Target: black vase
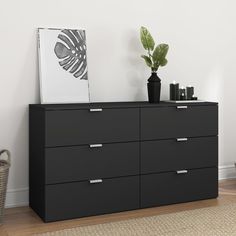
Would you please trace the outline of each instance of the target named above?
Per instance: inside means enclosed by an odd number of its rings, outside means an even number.
[[[158,77],[156,72],[152,72],[152,74],[148,80],[148,84],[147,85],[148,89],[148,93],[149,103],[159,103],[160,101],[161,84],[161,79]]]

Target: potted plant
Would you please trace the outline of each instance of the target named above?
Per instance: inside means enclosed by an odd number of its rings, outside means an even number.
[[[147,88],[148,86],[148,92],[149,102],[152,103],[159,103],[160,101],[161,81],[159,77],[157,75],[158,68],[166,65],[168,61],[167,62],[166,56],[168,52],[169,46],[166,44],[160,44],[155,47],[155,42],[152,36],[146,27],[141,27],[140,30],[140,37],[142,44],[144,48],[147,51],[147,55],[141,55],[141,56],[145,61],[147,66],[151,68],[151,70],[152,74],[148,80]]]

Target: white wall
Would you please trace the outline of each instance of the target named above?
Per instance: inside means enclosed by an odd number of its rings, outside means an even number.
[[[0,148],[8,148],[12,153],[12,167],[10,171],[9,188],[7,202],[8,206],[27,204],[28,188],[28,103],[39,103],[39,93],[36,48],[36,27],[79,28],[87,29],[87,37],[89,76],[92,101],[122,101],[147,100],[146,81],[150,73],[139,56],[144,52],[139,41],[139,27],[143,25],[148,27],[158,42],[166,42],[171,46],[168,56],[169,64],[160,70],[159,75],[162,79],[162,99],[168,98],[168,84],[175,79],[184,85],[193,84],[196,88],[196,95],[203,99],[219,101],[220,113],[220,163],[224,177],[230,171],[234,175],[233,163],[236,159],[236,146],[234,142],[236,138],[236,105],[235,93],[236,79],[236,30],[235,25],[236,19],[235,10],[236,4],[234,0],[147,0],[143,1],[131,0],[82,0],[23,0],[19,1],[9,0],[5,1],[1,0],[0,15],[0,117]]]

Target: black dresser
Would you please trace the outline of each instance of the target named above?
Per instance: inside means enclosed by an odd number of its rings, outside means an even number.
[[[30,207],[46,222],[129,210],[204,199],[214,198],[218,197],[218,104],[209,102],[179,105],[170,103],[150,104],[146,102],[119,102],[115,103],[69,104],[45,105],[30,105],[29,118],[29,148]]]

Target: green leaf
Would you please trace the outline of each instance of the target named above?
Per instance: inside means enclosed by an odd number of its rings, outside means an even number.
[[[153,51],[154,47],[155,47],[155,43],[153,38],[152,37],[150,33],[147,29],[148,28],[146,28],[142,26],[140,29],[140,38],[143,46],[145,50],[149,50]]]
[[[147,56],[145,55],[140,56],[144,59],[147,65],[147,66],[152,67],[152,63],[151,59]]]
[[[165,66],[168,62],[167,58],[166,60],[165,58],[160,64],[160,66]]]
[[[155,49],[153,53],[153,60],[155,67],[164,66],[168,63],[167,59],[165,58],[168,52],[169,48],[170,47],[166,44],[162,44],[158,45]]]

